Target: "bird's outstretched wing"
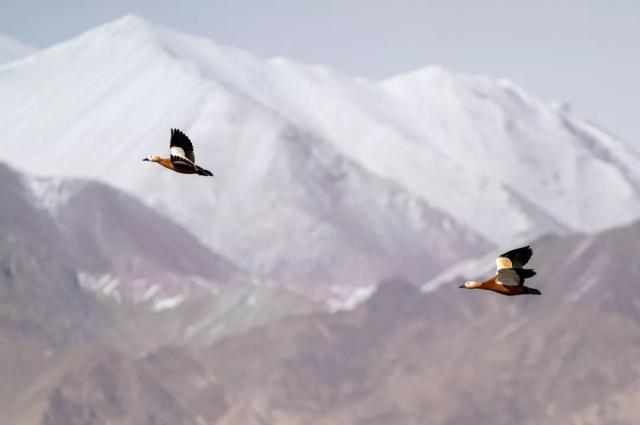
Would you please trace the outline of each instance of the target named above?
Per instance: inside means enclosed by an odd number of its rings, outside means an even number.
[[[170,153],[173,161],[173,157],[178,157],[185,158],[191,162],[191,163],[195,163],[195,158],[192,144],[188,137],[179,129],[171,129],[170,149]]]
[[[533,252],[530,246],[523,247],[512,250],[500,255],[496,260],[496,265],[498,272],[502,269],[521,268],[528,262],[531,257]]]

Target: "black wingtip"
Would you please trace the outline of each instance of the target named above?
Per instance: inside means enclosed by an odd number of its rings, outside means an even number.
[[[507,258],[513,262],[519,267],[521,267],[527,263],[531,258],[533,254],[532,248],[528,245],[522,247],[511,250],[500,255],[499,257],[503,257]]]
[[[204,169],[199,169],[197,174],[203,176],[213,176],[213,173],[211,171]]]
[[[537,295],[541,295],[541,291],[537,289],[528,287],[524,287],[526,288],[526,294]]]
[[[171,128],[170,146],[172,147],[177,146],[183,149],[188,159],[191,159],[189,155],[193,156],[192,151],[193,153],[193,145],[191,141],[185,133],[179,129],[175,128]]]
[[[510,255],[516,254],[520,254],[524,253],[531,254],[533,253],[533,250],[530,245],[529,245],[511,250],[505,253],[506,254],[512,254]]]

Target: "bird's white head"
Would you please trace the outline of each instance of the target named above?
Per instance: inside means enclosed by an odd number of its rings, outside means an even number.
[[[482,282],[474,281],[469,281],[464,284],[459,287],[460,288],[472,289],[480,287],[481,283]]]
[[[160,159],[160,157],[156,155],[151,155],[141,160],[143,161],[158,162]]]

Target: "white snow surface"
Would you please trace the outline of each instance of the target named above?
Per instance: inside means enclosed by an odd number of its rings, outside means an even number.
[[[345,310],[351,310],[368,300],[375,292],[377,288],[377,285],[364,286],[353,290],[349,290],[339,286],[330,287],[333,297],[327,301],[330,312],[337,312]]]
[[[166,274],[160,279],[138,277],[124,274],[119,275],[96,273],[78,272],[77,276],[80,284],[84,289],[109,297],[119,302],[125,301],[135,304],[141,304],[148,303],[151,309],[156,312],[175,308],[187,300],[194,299],[205,296],[205,294],[215,294],[220,290],[217,282],[204,280],[197,276],[187,276]]]
[[[298,64],[283,58],[261,60],[250,53],[153,25],[130,15],[19,61],[0,66],[0,156],[34,173],[97,178],[134,193],[189,228],[212,248],[259,275],[295,278],[315,273],[319,269],[339,269],[328,280],[352,279],[367,286],[373,278],[403,267],[419,269],[421,258],[436,258],[438,271],[460,256],[473,257],[492,246],[527,240],[547,232],[582,231],[590,232],[629,222],[640,216],[640,154],[627,145],[568,112],[536,99],[511,82],[450,72],[439,67],[430,67],[377,82],[343,76],[321,67]],[[196,162],[214,172],[215,178],[178,176],[140,159],[151,154],[167,155],[170,127],[182,128],[194,142]],[[396,263],[376,269],[380,258],[397,255]]]
[[[157,312],[159,311],[176,308],[179,305],[184,301],[184,296],[178,294],[177,296],[156,301],[152,309]]]

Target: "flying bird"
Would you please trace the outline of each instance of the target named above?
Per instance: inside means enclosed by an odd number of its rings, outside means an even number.
[[[195,158],[192,144],[188,137],[179,129],[171,129],[170,148],[170,158],[164,158],[154,155],[144,158],[143,161],[149,161],[158,163],[164,167],[179,173],[186,174],[196,174],[204,176],[213,176],[213,173],[195,164]]]
[[[490,279],[481,282],[475,281],[470,281],[459,287],[461,288],[490,290],[508,296],[529,294],[538,295],[542,293],[537,289],[524,286],[525,280],[536,275],[536,272],[532,269],[528,269],[522,268],[532,256],[533,252],[530,246],[520,248],[509,251],[499,256],[496,260],[496,275]]]

